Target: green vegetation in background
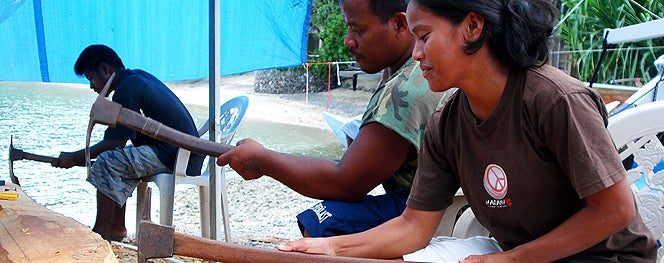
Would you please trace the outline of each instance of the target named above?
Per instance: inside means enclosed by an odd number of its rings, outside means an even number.
[[[311,52],[314,57],[311,62],[333,62],[350,61],[351,57],[349,56],[347,47],[343,44],[346,33],[346,26],[340,11],[338,0],[314,0],[312,4],[311,23],[311,28],[317,32],[317,37],[321,40],[321,44],[319,48]],[[328,65],[312,65],[310,70],[318,77],[322,79],[327,79],[328,75]],[[335,69],[332,73],[336,75]]]
[[[566,70],[572,75],[583,81],[590,81],[591,77],[599,59],[600,53],[591,51],[601,49],[603,41],[603,32],[605,28],[617,28],[658,19],[664,16],[664,0],[559,0],[561,8],[561,18],[565,17],[579,2],[583,1],[579,8],[573,11],[560,25],[557,31],[561,40],[565,43],[563,49],[573,51],[570,55],[569,60],[572,68]],[[653,64],[654,60],[660,55],[664,53],[664,39],[660,38],[636,42],[620,44],[607,48],[619,48],[619,51],[608,51],[601,65],[596,82],[601,83],[612,83],[617,80],[633,78],[640,78],[647,81],[656,75],[657,71]],[[634,83],[615,83],[617,84],[628,85]],[[633,48],[645,48],[638,51]]]
[[[584,81],[589,81],[597,65],[602,47],[604,28],[617,28],[649,21],[664,17],[664,0],[563,0],[559,0],[561,18],[567,16],[557,29],[557,35],[564,43],[563,50],[569,50],[569,66],[566,70],[572,75]],[[660,55],[664,53],[664,39],[660,38],[637,42],[614,45],[608,48],[620,50],[609,50],[606,55],[598,73],[597,82],[602,83],[614,83],[616,80],[638,78],[646,82],[658,73],[652,62]],[[353,60],[348,54],[347,48],[343,43],[346,32],[346,26],[343,20],[337,0],[314,0],[312,5],[311,24],[312,30],[321,41],[320,47],[311,52],[310,62],[323,62],[346,61]],[[328,79],[328,65],[312,65],[309,72],[321,79]],[[570,13],[573,8],[579,1],[583,1],[579,7]],[[615,83],[627,85],[636,83]]]

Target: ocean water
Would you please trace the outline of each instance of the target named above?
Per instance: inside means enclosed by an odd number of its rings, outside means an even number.
[[[89,89],[89,85],[73,84],[34,83],[0,82],[0,160],[0,179],[10,182],[8,157],[10,139],[13,135],[14,147],[30,153],[56,157],[62,151],[75,151],[84,147],[90,108],[96,97],[96,93]],[[56,212],[63,214],[89,226],[93,225],[96,211],[95,196],[95,188],[85,181],[87,170],[83,167],[76,167],[69,169],[53,168],[50,164],[27,160],[13,162],[15,174],[19,179],[24,191],[38,203]],[[334,158],[340,158],[344,150],[331,131],[305,127],[260,121],[245,117],[237,131],[233,144],[241,138],[252,138],[262,143],[268,148],[282,152]],[[197,105],[187,105],[198,127],[207,119],[208,107]],[[93,130],[91,144],[101,140],[105,126],[97,124]],[[135,211],[135,198],[129,198],[127,211]],[[132,221],[128,212],[127,221]]]

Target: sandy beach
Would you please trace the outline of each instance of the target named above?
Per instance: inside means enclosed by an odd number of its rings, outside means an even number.
[[[250,181],[245,181],[231,169],[226,166],[225,171],[227,180],[229,220],[230,224],[231,243],[273,249],[278,244],[297,239],[301,237],[295,218],[299,212],[315,204],[318,200],[305,197],[295,192],[273,179],[266,177]],[[322,111],[329,111],[343,116],[350,117],[363,113],[371,95],[371,91],[361,90],[354,91],[349,88],[337,88],[328,92],[291,94],[264,94],[254,92],[253,86],[255,77],[254,73],[223,77],[220,90],[222,102],[235,96],[244,95],[249,97],[249,106],[245,118],[271,121],[323,129],[329,129],[322,117]],[[174,212],[174,227],[177,232],[200,236],[200,231],[197,188],[189,185],[176,185],[176,192]],[[208,82],[204,80],[166,83],[185,104],[208,106]],[[120,262],[136,262],[137,256],[135,252],[116,245],[112,246]],[[135,243],[134,231],[127,229],[131,232],[125,242]],[[182,262],[202,262],[196,259],[177,257]],[[131,214],[128,210],[127,219],[131,220]],[[376,189],[374,193],[380,193],[381,189]],[[166,262],[158,259],[154,262]]]

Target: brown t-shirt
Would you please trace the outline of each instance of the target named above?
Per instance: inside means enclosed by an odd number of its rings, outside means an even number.
[[[543,67],[510,74],[505,90],[497,107],[489,118],[479,124],[474,116],[464,92],[457,92],[446,106],[432,115],[423,138],[416,176],[407,206],[420,210],[435,211],[444,209],[450,205],[457,188],[462,188],[479,222],[487,228],[504,249],[508,250],[544,235],[568,219],[585,205],[583,198],[604,189],[625,178],[625,172],[607,129],[607,115],[603,102],[596,92],[583,86],[581,82],[550,66]],[[627,227],[593,247],[566,260],[589,261],[649,262],[641,258],[655,258],[655,242],[638,216]]]

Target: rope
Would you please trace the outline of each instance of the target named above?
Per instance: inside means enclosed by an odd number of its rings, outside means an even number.
[[[337,85],[340,86],[341,86],[340,73],[340,69],[339,64],[336,64],[337,81]]]
[[[309,65],[308,63],[304,63],[303,66],[305,68],[306,76],[306,81],[305,98],[305,105],[308,105],[308,100],[309,82]]]
[[[329,108],[329,104],[331,97],[331,80],[330,82],[331,74],[331,64],[328,64],[328,96],[327,98],[325,110],[328,110]]]
[[[142,133],[149,136],[149,137],[154,138],[156,139],[163,124],[151,118],[147,118],[146,122],[145,122],[143,127],[141,129],[141,133]]]

